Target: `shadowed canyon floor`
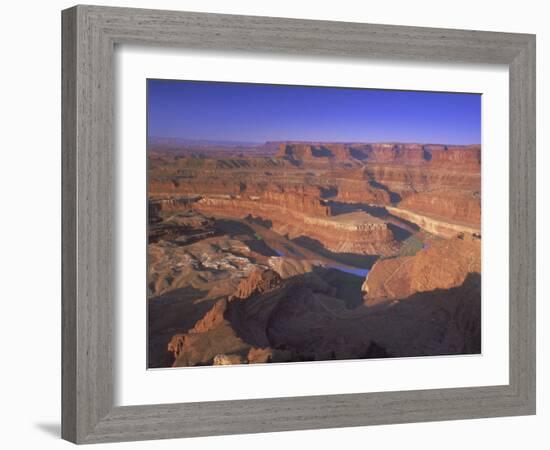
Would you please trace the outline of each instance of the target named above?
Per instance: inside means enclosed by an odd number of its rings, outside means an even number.
[[[150,368],[187,366],[420,356],[481,353],[481,238],[480,147],[408,144],[270,142],[258,147],[215,148],[155,145],[148,152],[148,364]]]

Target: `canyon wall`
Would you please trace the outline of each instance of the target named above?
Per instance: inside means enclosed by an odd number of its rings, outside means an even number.
[[[481,272],[481,240],[470,235],[432,242],[429,247],[421,250],[413,256],[383,259],[376,262],[367,276],[362,288],[365,305],[371,306],[381,303],[403,299],[407,298],[417,293],[454,288],[463,284],[469,274]]]
[[[481,163],[481,151],[479,145],[452,146],[444,145],[407,143],[294,143],[280,143],[276,157],[283,158],[296,162],[300,162],[329,160],[338,161],[368,160],[368,162],[379,162],[403,164],[444,165],[450,163],[461,166],[474,168]]]
[[[428,215],[440,218],[445,218],[453,222],[461,223],[479,229],[481,218],[481,198],[479,192],[464,191],[462,190],[440,189],[426,192],[421,192],[407,197],[400,202],[398,208],[416,212],[415,213]]]
[[[384,222],[363,212],[329,216],[330,210],[327,206],[306,208],[282,206],[275,203],[270,203],[269,199],[263,202],[263,197],[252,200],[246,200],[235,198],[203,197],[192,206],[204,214],[211,214],[223,217],[232,217],[242,219],[247,217],[256,218],[269,222],[271,228],[277,232],[292,239],[303,237],[318,241],[328,250],[335,252],[375,255],[379,254],[392,255],[397,251],[397,245],[393,233]]]
[[[433,217],[424,215],[408,210],[392,207],[387,207],[387,210],[393,215],[400,218],[417,225],[421,228],[435,235],[445,238],[451,238],[461,234],[480,235],[481,232],[481,228],[479,223],[473,226],[450,222],[444,219],[437,219]]]
[[[336,143],[272,142],[267,146],[277,153],[271,157],[243,157],[229,154],[225,157],[207,158],[169,156],[169,161],[158,155],[150,162],[148,190],[150,198],[158,200],[164,212],[192,208],[204,213],[237,218],[254,217],[271,222],[273,229],[293,238],[304,236],[317,240],[331,251],[370,254],[393,255],[396,250],[395,236],[386,224],[377,222],[375,217],[355,216],[340,217],[329,206],[330,201],[351,204],[382,206],[396,216],[412,222],[429,232],[441,236],[450,237],[462,232],[479,233],[481,216],[480,182],[481,146],[452,146],[425,144],[374,143]]]

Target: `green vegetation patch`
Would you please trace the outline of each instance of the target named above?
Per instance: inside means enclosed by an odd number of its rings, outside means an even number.
[[[403,241],[402,245],[399,252],[399,256],[413,256],[419,251],[423,248],[423,241],[419,239],[416,235],[411,235],[410,237]]]

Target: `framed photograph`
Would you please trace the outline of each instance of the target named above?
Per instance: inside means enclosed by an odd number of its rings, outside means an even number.
[[[76,6],[62,12],[63,143],[63,299],[62,436],[76,444],[535,414],[535,39],[534,35],[87,6]]]

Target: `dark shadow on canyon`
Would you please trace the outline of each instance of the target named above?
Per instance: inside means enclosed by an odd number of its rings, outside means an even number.
[[[229,302],[224,316],[231,328],[245,344],[255,348],[270,348],[286,356],[277,362],[287,362],[472,354],[481,353],[481,276],[477,273],[470,273],[460,287],[417,293],[397,301],[393,300],[370,306],[364,305],[361,293],[362,278],[333,270],[319,267],[310,272],[287,279],[279,289],[265,293],[256,293],[245,299]],[[149,329],[155,345],[149,346],[149,367],[170,367],[175,359],[167,351],[167,345],[173,335],[187,332],[212,307],[214,299],[196,304],[192,301],[205,293],[191,289],[172,291],[149,302]],[[209,333],[202,345],[216,345],[215,334]],[[223,340],[225,334],[221,333],[218,338]],[[212,364],[211,360],[198,365]]]
[[[236,220],[215,218],[215,229],[221,234],[225,234],[232,238],[239,238],[254,252],[267,257],[276,256],[279,254],[254,232],[254,230],[248,225]],[[271,228],[272,225],[271,221],[250,216],[246,216],[245,220],[252,223],[259,225],[266,228]]]
[[[221,233],[219,234],[225,234],[232,238],[237,237],[241,235],[252,236],[254,235],[254,230],[249,226],[241,222],[236,220],[215,218],[215,223],[214,227]]]
[[[260,254],[267,257],[278,256],[278,253],[274,250],[262,240],[254,239],[248,239],[243,241],[253,252]]]
[[[393,215],[384,207],[362,203],[346,203],[334,201],[328,201],[327,204],[329,207],[332,215],[337,215],[355,212],[358,211],[363,211],[371,215],[371,216],[379,218],[385,221],[388,227],[393,234],[397,241],[401,242],[407,239],[414,233],[420,230],[419,226],[411,222]]]
[[[314,157],[323,157],[327,158],[334,157],[334,155],[332,151],[328,148],[322,145],[320,146],[312,146],[311,148],[311,152]]]
[[[329,292],[315,280],[315,275],[319,275],[333,288],[330,281],[322,271],[317,274],[306,274],[294,277],[279,291],[266,294],[257,294],[243,301],[231,303],[225,316],[241,339],[253,347],[266,347],[289,352],[288,362],[396,357],[431,356],[466,354],[479,354],[481,350],[481,281],[479,273],[470,273],[461,286],[414,294],[406,298],[369,307],[360,302],[352,308],[353,315],[345,315],[340,309],[328,310],[322,299],[329,295],[345,302],[340,296],[343,292]],[[256,310],[261,303],[268,312],[262,317]],[[251,317],[249,311],[256,311]]]
[[[320,189],[320,195],[321,199],[329,199],[338,195],[338,188],[334,186],[322,186],[318,189]]]
[[[412,234],[411,232],[403,228],[392,223],[387,223],[387,226],[390,230],[398,242],[401,242],[409,238]]]
[[[328,201],[327,204],[330,209],[331,215],[337,216],[337,215],[350,213],[359,211],[363,211],[369,214],[374,217],[380,218],[382,219],[388,216],[388,212],[385,207],[381,206],[370,205],[366,203],[347,203],[335,201]]]
[[[376,255],[362,255],[351,253],[341,253],[333,252],[325,248],[322,243],[314,239],[305,236],[302,236],[292,239],[292,242],[304,248],[317,253],[322,256],[341,263],[355,267],[370,270],[374,264],[380,257]]]
[[[269,220],[258,217],[253,216],[249,214],[245,218],[246,221],[254,224],[259,225],[265,228],[270,229],[272,228],[273,224],[271,220]]]
[[[370,180],[369,183],[372,187],[380,189],[385,191],[389,194],[391,203],[393,204],[397,204],[402,200],[401,196],[397,193],[392,191],[385,185],[379,182],[374,180]]]
[[[149,298],[147,302],[148,314],[147,320],[148,332],[148,368],[169,367],[173,362],[173,355],[167,351],[168,342],[174,334],[187,332],[212,306],[215,299],[196,302],[206,295],[207,291],[196,289],[191,286],[175,289],[156,297]]]
[[[355,159],[360,160],[364,160],[368,159],[368,154],[362,149],[358,148],[350,147],[349,151],[351,156]]]

